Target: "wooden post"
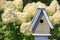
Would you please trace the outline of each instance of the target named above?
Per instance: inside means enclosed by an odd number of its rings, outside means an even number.
[[[48,40],[48,37],[44,36],[41,37],[37,36],[37,38],[36,36],[34,40]]]

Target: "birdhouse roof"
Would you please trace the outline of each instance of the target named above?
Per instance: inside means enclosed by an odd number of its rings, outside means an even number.
[[[32,21],[31,26],[30,26],[32,29],[38,26],[39,23],[42,16],[44,15],[48,24],[51,29],[53,29],[53,25],[52,25],[48,16],[45,10],[45,8],[38,8],[38,10]]]

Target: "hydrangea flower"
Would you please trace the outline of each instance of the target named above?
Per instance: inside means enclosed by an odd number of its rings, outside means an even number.
[[[16,18],[15,11],[11,9],[6,9],[2,15],[2,19],[3,23],[8,24],[9,23],[17,21],[16,20]]]
[[[50,5],[51,6],[47,6],[46,11],[48,14],[48,15],[52,16],[56,11],[58,3],[57,0],[53,0]]]
[[[24,33],[26,35],[31,35],[31,33],[32,31],[30,27],[31,23],[32,22],[27,22],[29,23],[22,23],[22,24],[20,28],[20,32]]]

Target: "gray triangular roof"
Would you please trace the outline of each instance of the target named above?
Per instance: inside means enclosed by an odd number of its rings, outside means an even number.
[[[48,24],[51,29],[53,29],[53,25],[51,23],[47,14],[45,10],[45,8],[38,8],[38,10],[36,14],[33,19],[30,27],[33,29],[34,28],[35,29],[38,25],[42,16],[44,15]]]

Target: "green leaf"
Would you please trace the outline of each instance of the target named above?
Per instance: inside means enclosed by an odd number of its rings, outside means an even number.
[[[0,27],[2,27],[3,26],[3,22],[0,21]]]
[[[4,40],[12,40],[10,38],[6,37],[5,36]]]
[[[60,27],[58,27],[59,32],[60,31]]]
[[[4,36],[8,36],[10,33],[10,31],[6,30],[8,31],[6,31]]]

